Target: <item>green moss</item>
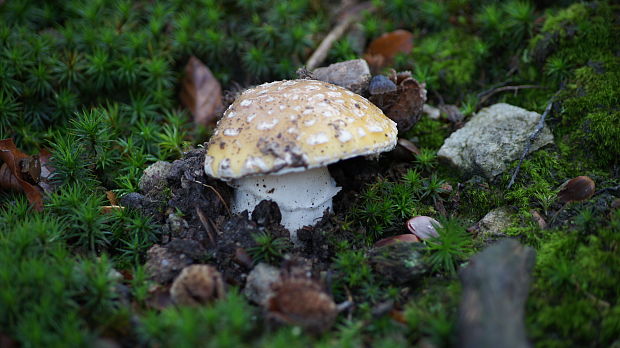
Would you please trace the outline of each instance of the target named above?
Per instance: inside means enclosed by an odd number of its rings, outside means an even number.
[[[409,330],[409,338],[415,342],[423,338],[428,339],[436,346],[450,346],[454,344],[457,314],[457,304],[459,300],[461,289],[460,283],[454,279],[450,280],[431,280],[405,307],[404,314]]]
[[[610,346],[620,333],[618,322],[617,303],[620,293],[620,282],[615,274],[620,266],[620,257],[618,253],[620,245],[620,212],[616,209],[609,220],[602,217],[590,222],[594,225],[592,233],[585,233],[581,228],[546,233],[545,241],[541,245],[538,252],[534,286],[528,304],[528,328],[539,346]]]
[[[420,148],[433,150],[437,151],[443,144],[445,138],[450,134],[450,128],[439,120],[434,120],[427,117],[422,117],[422,119],[409,131],[405,135],[406,138],[414,140]]]
[[[442,87],[441,90],[454,95],[459,96],[464,89],[472,83],[477,76],[477,69],[487,53],[487,45],[477,36],[469,35],[463,31],[452,28],[438,33],[423,37],[415,47],[412,52],[415,65],[429,69],[430,75],[426,80],[428,87],[433,88]],[[435,77],[440,85],[434,82]]]
[[[559,137],[566,137],[573,146],[572,155],[577,155],[594,168],[603,168],[613,164],[617,164],[620,157],[620,146],[617,140],[620,136],[620,115],[617,110],[617,106],[620,101],[620,63],[617,57],[617,44],[620,40],[620,29],[615,24],[613,7],[605,2],[587,3],[578,3],[547,17],[540,34],[533,38],[530,45],[539,64],[545,66],[549,80],[561,83],[562,89],[557,99],[560,104],[560,112],[553,117],[558,119],[560,124],[553,132]]]
[[[562,128],[558,130],[558,135],[566,135],[575,146],[573,150],[584,157],[594,155],[593,159],[598,160],[598,167],[619,163],[620,153],[620,112],[616,109],[620,101],[620,63],[615,63],[605,64],[600,67],[604,72],[596,72],[594,68],[588,67],[583,67],[575,71],[575,83],[568,86],[567,90],[562,93],[560,99],[562,103],[562,111],[561,116]]]

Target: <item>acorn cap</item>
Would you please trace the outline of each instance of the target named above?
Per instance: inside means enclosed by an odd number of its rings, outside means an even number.
[[[245,91],[225,112],[208,144],[204,170],[208,175],[225,180],[235,179],[251,175],[275,173],[280,174],[320,167],[345,159],[363,155],[377,154],[394,148],[397,140],[396,124],[384,115],[380,109],[363,97],[341,87],[317,80],[290,80],[267,83]]]

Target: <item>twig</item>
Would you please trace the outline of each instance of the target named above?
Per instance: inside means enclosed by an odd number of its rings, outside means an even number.
[[[193,182],[204,186],[210,189],[216,194],[223,204],[229,216],[232,216],[231,212],[228,206],[223,198],[219,192],[212,186],[199,181],[194,179],[189,178],[187,179]]]
[[[212,245],[215,245],[215,239],[213,235],[213,229],[209,222],[209,218],[205,216],[201,209],[197,206],[196,205],[195,209],[198,216],[209,238]]]
[[[549,102],[545,110],[541,116],[538,124],[533,132],[529,137],[527,143],[523,152],[521,156],[518,164],[513,173],[510,181],[507,187],[509,190],[514,183],[521,166],[526,156],[529,152],[532,144],[544,127],[545,125],[545,120],[552,107],[553,103],[555,99],[555,94]]]
[[[601,194],[607,192],[616,191],[620,191],[620,185],[618,185],[616,186],[603,188],[599,190],[596,191],[593,196]]]
[[[477,98],[480,98],[492,92],[498,88],[502,87],[506,85],[511,82],[513,82],[510,80],[505,80],[507,81],[500,82],[494,85],[493,85],[489,88],[488,89],[477,94]]]
[[[537,85],[518,85],[516,86],[505,86],[496,88],[486,92],[482,97],[478,103],[477,106],[478,107],[482,105],[492,96],[500,92],[509,91],[515,91],[515,92],[522,89],[526,89],[545,88],[545,87]]]
[[[340,17],[340,21],[326,36],[305,64],[307,70],[312,71],[324,61],[329,51],[333,45],[347,30],[358,18],[363,10],[373,11],[374,7],[371,2],[365,2],[351,8],[351,9],[347,11]]]

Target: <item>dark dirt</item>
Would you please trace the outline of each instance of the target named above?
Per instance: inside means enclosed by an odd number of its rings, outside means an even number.
[[[168,170],[158,170],[153,178],[157,183],[143,183],[144,192],[125,195],[120,203],[139,209],[153,217],[156,221],[164,226],[163,244],[153,246],[147,255],[147,269],[156,282],[168,285],[186,265],[202,262],[213,263],[222,274],[225,282],[232,285],[243,286],[248,274],[254,266],[250,251],[257,245],[253,236],[263,231],[289,241],[289,231],[280,225],[281,214],[276,202],[262,201],[250,217],[247,212],[229,215],[232,190],[226,183],[205,176],[203,168],[204,149],[196,149],[185,154],[183,158],[168,165],[160,163],[160,167]],[[341,226],[347,212],[367,183],[381,177],[391,180],[399,180],[411,165],[402,163],[393,152],[378,159],[353,158],[331,165],[330,172],[342,190],[334,199],[334,214],[326,213],[322,220],[314,226],[306,226],[298,231],[298,238],[302,243],[286,250],[287,256],[281,266],[285,267],[292,259],[301,258],[307,262],[309,273],[317,275],[328,271],[334,256],[333,243],[338,240],[353,240],[357,235],[365,233],[363,226],[353,230],[343,231]],[[160,186],[165,181],[165,187]]]

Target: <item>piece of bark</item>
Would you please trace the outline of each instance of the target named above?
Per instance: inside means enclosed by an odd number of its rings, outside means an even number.
[[[518,241],[510,239],[504,239],[488,247],[483,251],[472,257],[468,265],[460,271],[460,277],[463,289],[459,311],[458,334],[458,346],[467,348],[472,347],[481,348],[488,347],[519,348],[532,346],[527,338],[524,319],[525,305],[531,280],[531,272],[535,264],[535,252],[532,248],[521,245]]]
[[[427,93],[425,83],[420,83],[415,79],[408,77],[399,82],[396,91],[381,94],[371,95],[368,99],[379,107],[389,118],[396,122],[399,134],[401,134],[412,128],[418,122],[422,115],[423,106],[427,99]]]
[[[214,125],[223,108],[222,103],[222,92],[220,84],[208,67],[197,58],[193,56],[191,56],[185,68],[185,75],[182,81],[182,88],[180,92],[180,97],[182,104],[186,106],[191,112],[195,123],[201,125]]]

